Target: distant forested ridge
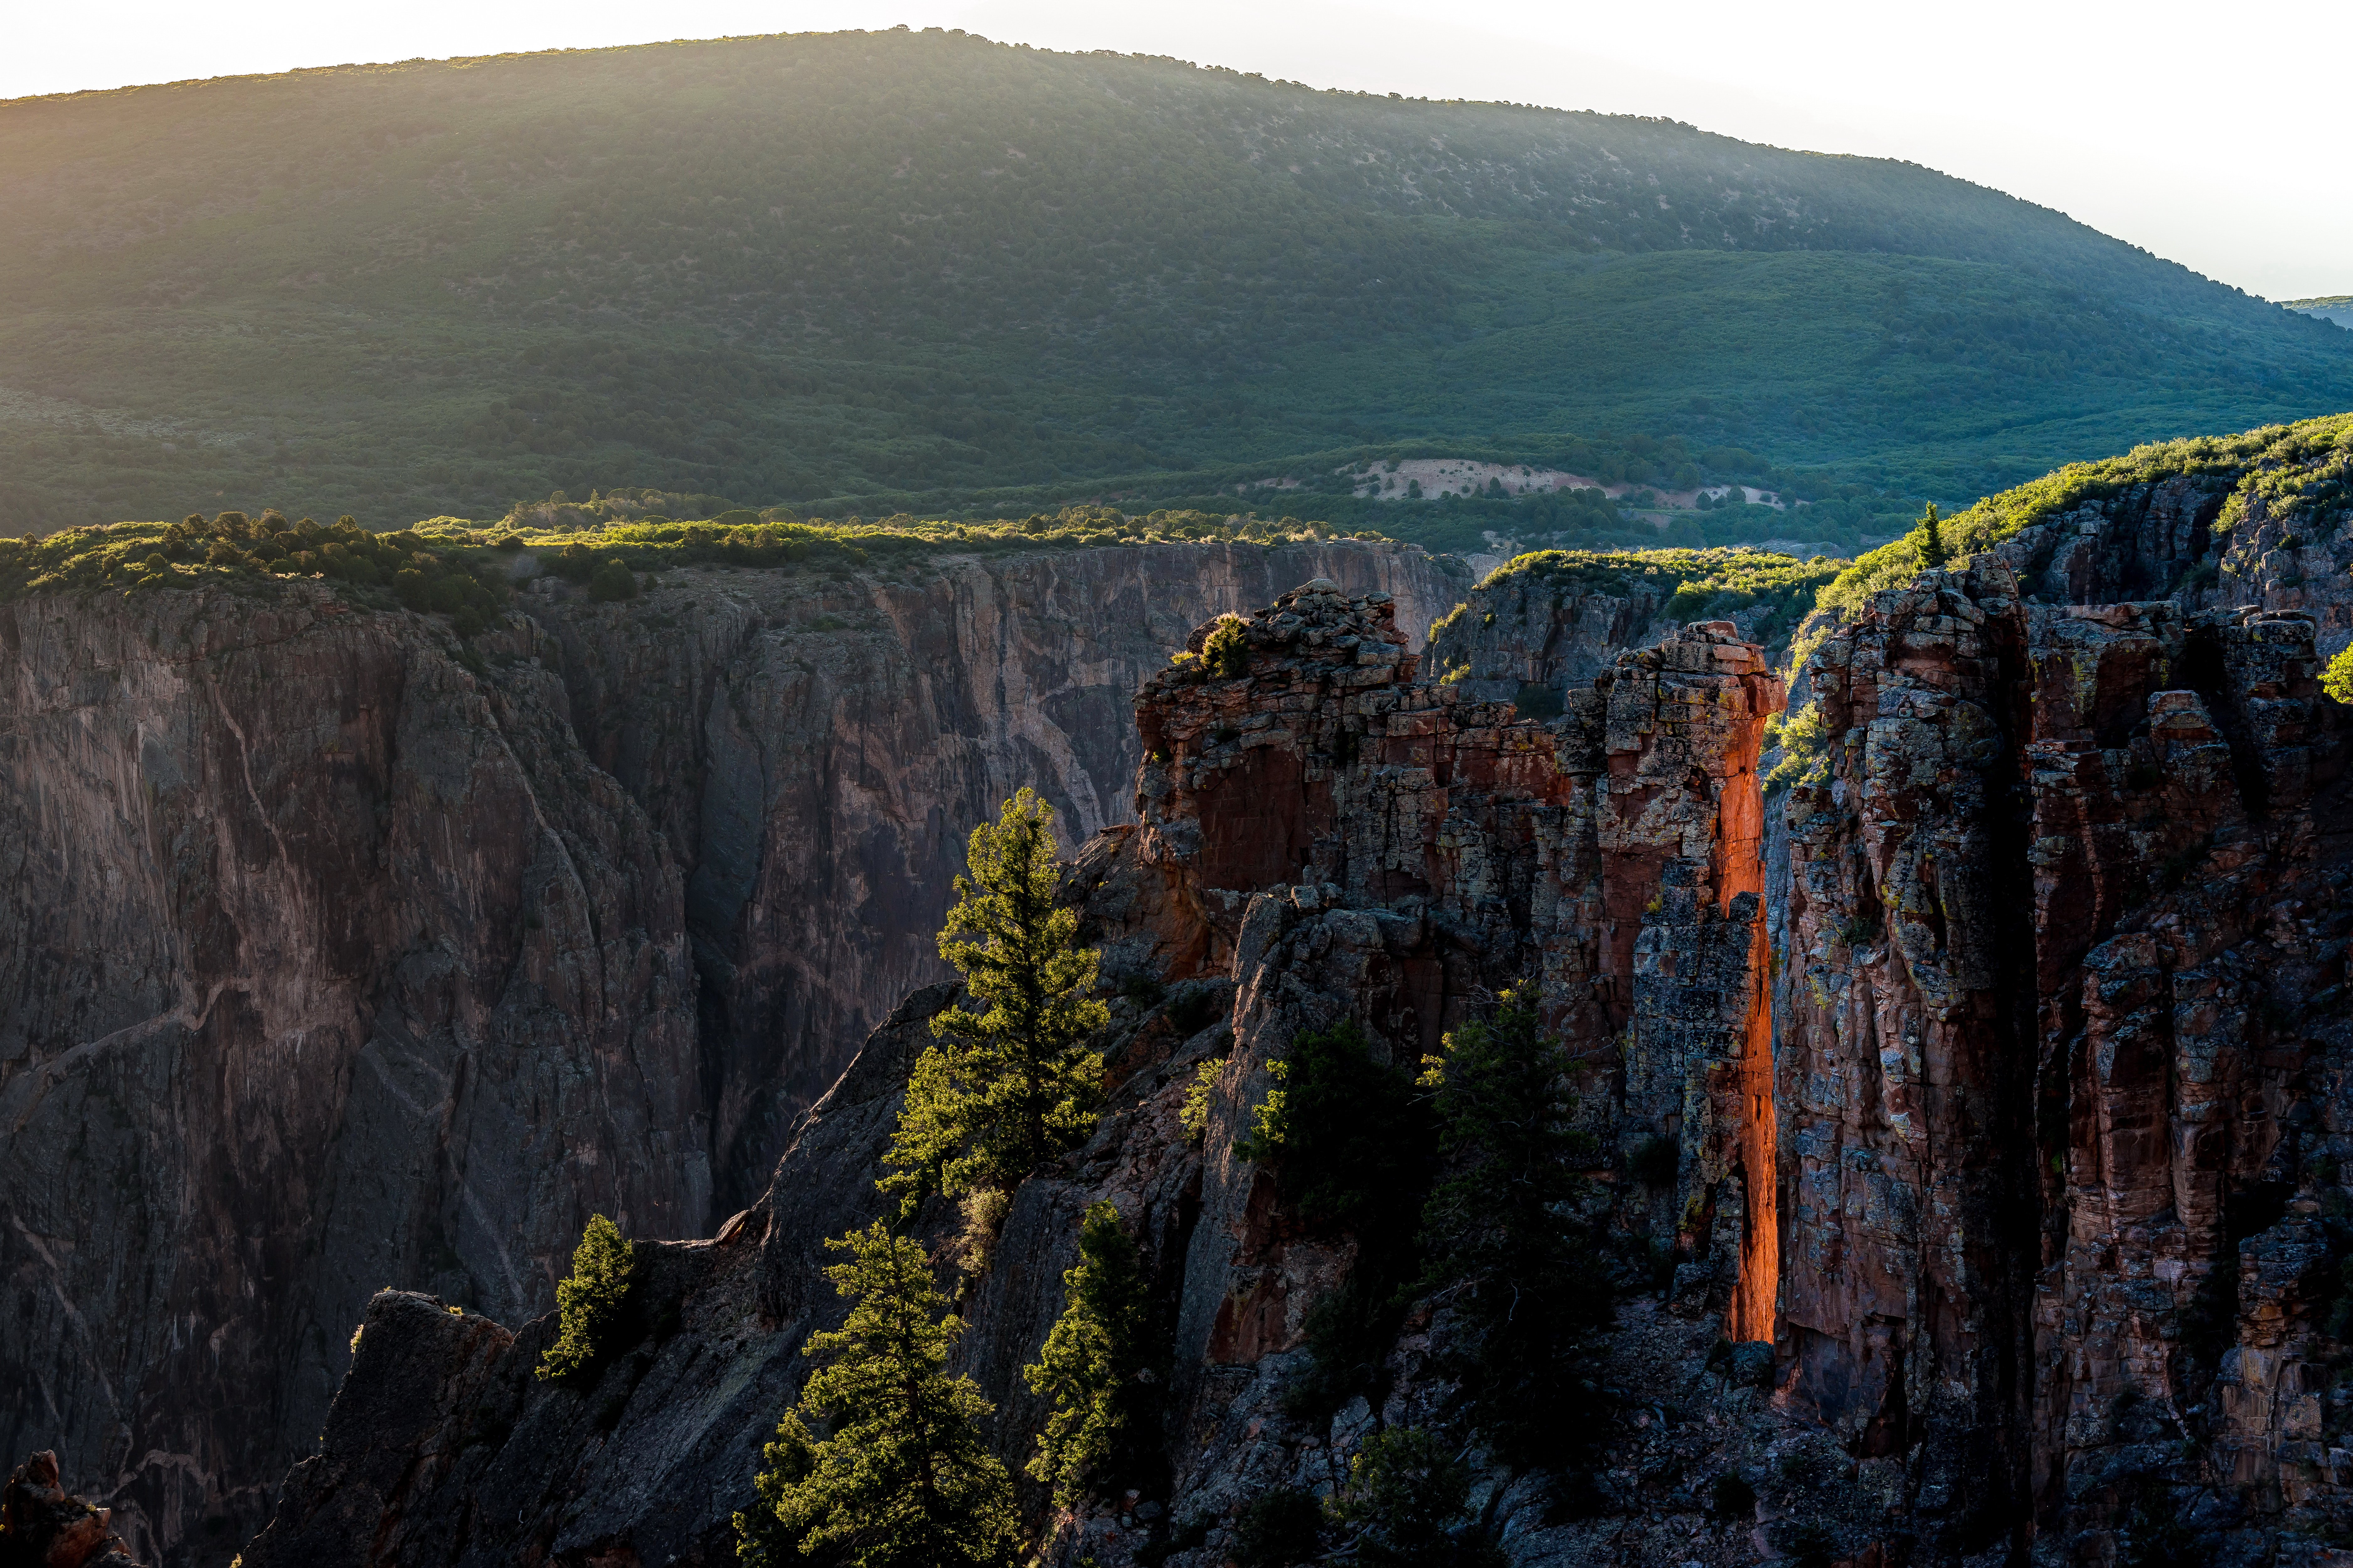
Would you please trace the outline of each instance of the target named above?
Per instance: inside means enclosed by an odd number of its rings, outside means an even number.
[[[1278,508],[1410,535],[1444,509],[1355,500],[1337,467],[1391,455],[1467,454],[1642,483],[1750,476],[1806,495],[1976,497],[2084,451],[2353,406],[2353,342],[2339,328],[2221,287],[2042,208],[1906,163],[1768,150],[1662,121],[1330,92],[1163,59],[1012,48],[954,32],[807,35],[301,72],[0,102],[0,529],[16,531],[226,506],[353,513],[378,527],[435,513],[489,517],[556,489],[645,485],[828,514],[1018,512],[1075,500],[1198,506],[1278,474],[1310,492]]]
[[[2336,295],[2283,301],[2284,308],[2295,312],[2334,322],[2341,327],[2353,329],[2353,295]]]

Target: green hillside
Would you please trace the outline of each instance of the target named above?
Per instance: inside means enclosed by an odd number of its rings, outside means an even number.
[[[1473,455],[1659,484],[1742,475],[1868,509],[1894,493],[1964,502],[2084,451],[2353,406],[2353,340],[2337,328],[2218,286],[2043,209],[1905,163],[1767,150],[1666,121],[1325,92],[1167,60],[1008,48],[956,33],[788,37],[299,73],[0,102],[0,531],[270,505],[385,526],[438,513],[490,518],[551,490],[640,485],[835,515],[1198,504],[1278,473],[1312,481],[1277,509],[1412,535],[1514,503],[1372,509],[1330,469],[1387,455]]]

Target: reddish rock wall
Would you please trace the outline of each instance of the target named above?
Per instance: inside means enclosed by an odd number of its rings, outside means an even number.
[[[2342,982],[2342,892],[2352,851],[2341,794],[2343,714],[2316,698],[2311,619],[2258,611],[2185,614],[2168,602],[2051,608],[2021,602],[2007,565],[1985,559],[1879,598],[1821,648],[1812,670],[1831,742],[1825,774],[1791,793],[1788,943],[1779,982],[1788,1226],[1782,1277],[1787,1392],[1866,1452],[1908,1456],[1915,1538],[1939,1554],[2014,1551],[2088,1562],[2179,1526],[2220,1553],[2271,1552],[2279,1534],[2343,1519],[2315,1363],[2347,1232],[2324,1223],[2336,1187],[2331,1064],[2345,1044],[2341,1006],[2314,1005]]]

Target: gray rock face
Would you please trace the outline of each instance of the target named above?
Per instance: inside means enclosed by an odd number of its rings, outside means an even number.
[[[351,1321],[386,1281],[417,1280],[512,1313],[545,1303],[565,1238],[594,1207],[640,1215],[639,1225],[700,1230],[710,1207],[708,1115],[698,1094],[694,995],[677,866],[636,805],[573,742],[554,678],[529,662],[476,676],[409,617],[362,616],[300,592],[265,608],[209,595],[0,608],[7,665],[0,908],[0,1373],[8,1446],[56,1441],[76,1487],[111,1504],[138,1555],[227,1554],[269,1501],[277,1457],[308,1446],[344,1368]]]
[[[841,582],[716,567],[673,574],[649,600],[610,607],[567,596],[540,612],[564,647],[562,671],[583,745],[648,810],[687,876],[687,921],[697,957],[722,1212],[744,1207],[767,1185],[793,1116],[833,1081],[854,1045],[907,990],[942,976],[934,938],[969,828],[1025,784],[1054,804],[1066,846],[1131,816],[1138,747],[1132,696],[1206,618],[1253,609],[1311,577],[1393,595],[1398,624],[1418,636],[1453,605],[1460,584],[1419,550],[1343,542],[1316,546],[1153,546],[954,562],[900,579]]]
[[[216,595],[16,603],[0,616],[0,1448],[58,1447],[69,1486],[106,1504],[142,1558],[224,1563],[265,1516],[286,1462],[311,1447],[349,1361],[351,1329],[379,1288],[417,1288],[513,1322],[544,1310],[587,1214],[611,1213],[634,1235],[701,1236],[765,1187],[795,1113],[839,1073],[853,1042],[906,992],[943,973],[932,946],[965,830],[1024,782],[1060,806],[1066,841],[1124,816],[1137,754],[1128,697],[1204,617],[1321,575],[1392,593],[1422,626],[1451,603],[1452,581],[1419,551],[1338,542],[1328,546],[1111,549],[945,563],[903,581],[689,570],[626,606],[538,593],[523,629],[489,636],[463,658],[433,620],[353,611],[307,587],[262,602]]]
[[[1628,580],[1612,591],[1560,578],[1546,569],[1524,569],[1493,574],[1463,595],[1463,608],[1434,629],[1423,665],[1476,700],[1511,703],[1529,686],[1547,688],[1556,693],[1584,688],[1611,669],[1624,649],[1656,646],[1679,634],[1684,622],[1669,612],[1675,587]],[[1729,617],[1741,639],[1762,641],[1774,609],[1761,604],[1743,608]]]

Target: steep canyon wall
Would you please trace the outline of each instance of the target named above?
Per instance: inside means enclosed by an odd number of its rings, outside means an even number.
[[[1760,1012],[1757,746],[1780,689],[1755,647],[1712,626],[1624,658],[1560,720],[1535,720],[1419,680],[1386,594],[1350,595],[1326,581],[1284,596],[1250,622],[1248,671],[1219,678],[1197,663],[1155,675],[1138,700],[1141,825],[1099,835],[1076,859],[1068,887],[1108,972],[1167,986],[1166,1000],[1113,999],[1111,1102],[1092,1142],[1021,1188],[966,1301],[955,1360],[996,1403],[998,1449],[1018,1459],[1045,1412],[1018,1375],[1054,1319],[1084,1207],[1108,1198],[1142,1245],[1171,1354],[1148,1493],[1105,1499],[1064,1523],[1053,1561],[1124,1563],[1157,1542],[1166,1562],[1203,1568],[1230,1553],[1237,1511],[1271,1487],[1324,1485],[1377,1423],[1444,1417],[1461,1399],[1445,1329],[1423,1317],[1391,1355],[1379,1394],[1318,1414],[1290,1396],[1310,1370],[1309,1314],[1351,1269],[1356,1239],[1290,1218],[1271,1173],[1236,1148],[1297,1033],[1353,1016],[1389,1059],[1410,1063],[1504,984],[1532,976],[1575,1048],[1598,1130],[1594,1174],[1602,1208],[1667,1251],[1691,1333],[1710,1334],[1736,1295],[1770,1300],[1772,1282],[1740,1278],[1770,1252],[1743,1234],[1773,1235],[1769,1146],[1743,1132]],[[380,1297],[322,1449],[290,1479],[285,1507],[248,1563],[723,1562],[765,1437],[807,1370],[796,1350],[840,1311],[821,1277],[824,1238],[878,1212],[872,1181],[923,1026],[954,993],[918,992],[799,1128],[768,1192],[730,1239],[657,1247],[647,1314],[681,1326],[617,1357],[594,1390],[554,1389],[528,1375],[549,1323],[506,1331],[397,1293]],[[1544,1477],[1494,1493],[1497,1528],[1529,1550],[1575,1550],[1588,1529],[1560,1521]],[[1664,1131],[1684,1152],[1659,1191],[1620,1178],[1622,1149]],[[1178,1121],[1187,1089],[1202,1062],[1221,1061],[1198,1144]],[[963,1221],[938,1203],[918,1223],[944,1249]],[[1176,1520],[1205,1521],[1192,1546],[1168,1539]]]
[[[1791,1395],[1872,1454],[1915,1447],[1913,1530],[1952,1555],[2029,1548],[2055,1561],[2188,1530],[2212,1561],[2266,1561],[2284,1537],[2332,1535],[2347,1517],[2333,1446],[2348,1417],[2326,1391],[2347,1203],[2337,1182],[2347,1011],[2340,1005],[2353,829],[2345,795],[2345,710],[2319,696],[2313,617],[2289,610],[2186,611],[2169,600],[2086,606],[2027,603],[2008,563],[1988,558],[1884,595],[1825,646],[1812,670],[1832,742],[1823,767],[1791,794],[1789,933],[1779,993],[1790,1218],[1783,1287]]]
[[[1785,797],[1761,798],[1756,771],[1779,682],[1732,626],[1695,626],[1564,679],[1557,719],[1426,679],[1378,597],[1314,584],[1251,618],[1248,669],[1223,679],[1195,662],[1155,675],[1139,700],[1139,825],[1102,834],[1077,857],[1069,886],[1110,973],[1170,986],[1168,1002],[1114,1001],[1112,1105],[1093,1142],[1022,1189],[968,1300],[958,1360],[997,1405],[996,1446],[1017,1460],[1046,1413],[1018,1376],[1053,1320],[1085,1205],[1108,1197],[1142,1246],[1170,1360],[1157,1474],[1063,1521],[1052,1561],[1208,1565],[1231,1554],[1246,1505],[1282,1487],[1328,1492],[1371,1431],[1468,1419],[1451,1320],[1428,1304],[1409,1311],[1364,1394],[1329,1413],[1294,1396],[1313,1378],[1312,1313],[1349,1279],[1362,1238],[1299,1223],[1271,1173],[1235,1147],[1297,1034],[1353,1017],[1390,1061],[1409,1061],[1512,979],[1532,976],[1571,1052],[1597,1148],[1588,1217],[1637,1263],[1594,1373],[1610,1397],[1590,1468],[1567,1472],[1480,1457],[1474,1521],[1514,1564],[1808,1560],[1928,1564],[2327,1562],[2353,1519],[2353,1405],[2337,1387],[2353,1322],[2353,1035],[2344,1000],[2353,876],[2347,711],[2317,692],[2325,617],[2198,574],[2215,488],[2147,486],[1874,599],[1820,646],[1804,680],[1821,714],[1820,751]],[[478,1354],[489,1330],[406,1296],[375,1300],[386,1363],[353,1378],[354,1425],[299,1472],[257,1563],[331,1561],[358,1518],[391,1531],[370,1562],[721,1560],[763,1436],[803,1374],[793,1350],[839,1310],[818,1281],[822,1238],[875,1212],[870,1182],[939,989],[917,993],[801,1128],[737,1239],[656,1249],[684,1331],[637,1348],[586,1397],[531,1384],[543,1321]],[[1198,1146],[1177,1114],[1202,1062],[1222,1062]],[[492,1541],[460,1540],[454,1520],[512,1517]],[[391,1385],[411,1388],[397,1431],[380,1421]],[[959,1222],[935,1212],[922,1223],[946,1254]]]
[[[377,1295],[352,1373],[251,1563],[718,1563],[811,1331],[836,1321],[821,1242],[878,1212],[871,1182],[928,1016],[951,1002],[930,947],[964,826],[1035,781],[1084,829],[1067,889],[1114,983],[1111,1100],[1095,1140],[1022,1188],[966,1300],[958,1359],[997,1406],[993,1441],[1018,1462],[1045,1412],[1018,1375],[1053,1321],[1084,1206],[1108,1197],[1142,1247],[1169,1357],[1155,1471],[1065,1521],[1054,1561],[1221,1563],[1246,1503],[1280,1486],[1327,1491],[1370,1431],[1466,1418],[1455,1331],[1442,1309],[1412,1310],[1363,1394],[1333,1412],[1303,1407],[1311,1312],[1349,1277],[1359,1238],[1297,1222],[1270,1173],[1234,1147],[1297,1033],[1354,1017],[1389,1061],[1411,1062],[1511,981],[1535,979],[1596,1137],[1587,1211],[1627,1292],[1594,1373],[1610,1398],[1598,1460],[1573,1474],[1477,1456],[1476,1521],[1519,1564],[1820,1560],[1915,1563],[2321,1563],[2353,1519],[2353,1405],[2335,1386],[2353,1327],[2353,1047],[2344,1000],[2353,865],[2346,711],[2315,684],[2347,598],[2261,520],[2218,539],[2223,487],[2178,479],[2130,489],[1873,600],[1823,641],[1799,682],[1823,721],[1811,770],[1768,801],[1757,775],[1782,683],[1734,623],[1675,628],[1593,596],[1513,609],[1542,647],[1465,627],[1468,678],[1435,683],[1402,632],[1453,584],[1377,552],[1274,563],[1266,588],[1212,566],[1187,623],[1145,551],[955,567],[927,584],[682,574],[630,607],[552,598],[475,673],[426,637],[337,729],[377,845],[290,833],[293,763],[229,768],[253,728],[238,701],[163,701],[152,717],[228,711],[239,723],[160,750],[209,797],[248,788],[259,843],[336,895],[178,870],[170,898],[116,889],[95,808],[18,852],[70,899],[18,906],[52,993],[111,994],[74,963],[175,975],[195,960],[60,935],[59,920],[218,933],[321,907],[419,936],[392,978],[336,979],[353,1017],[395,1019],[398,1052],[351,1024],[344,1082],[379,1078],[365,1144],[340,1124],[260,1172],[343,1167],[436,1215],[535,1152],[469,1142],[480,1042],[550,1016],[546,1096],[673,1072],[660,1126],[590,1132],[556,1180],[628,1205],[634,1235],[665,1235],[658,1203],[746,1213],[716,1240],[650,1247],[645,1332],[584,1393],[534,1383],[546,1281],[580,1210],[532,1242],[539,1297],[485,1291],[484,1238],[440,1220],[457,1262],[401,1276],[439,1296]],[[73,654],[8,733],[94,799],[174,799],[111,718],[117,664]],[[534,860],[478,874],[456,775],[415,783],[449,690],[467,693],[468,779],[508,779],[501,823],[549,821],[568,870],[640,923],[565,923],[569,884]],[[70,1060],[30,1036],[0,1085],[13,1138],[165,1008],[137,1000]],[[26,1220],[0,1239],[18,1302],[70,1302],[115,1265]],[[178,1309],[175,1347],[123,1362],[163,1408],[203,1382],[205,1301]],[[171,1111],[116,1095],[148,1117],[137,1160],[43,1152],[72,1178],[145,1181]],[[1166,661],[1226,608],[1251,613],[1240,675]],[[301,1131],[239,1067],[224,1123],[268,1152]],[[572,1028],[530,988],[590,971],[627,1027]],[[336,647],[369,669],[385,626],[322,610],[270,647]],[[501,877],[552,905],[510,904],[535,948],[465,945]],[[368,900],[384,855],[459,913]],[[250,1300],[301,1247],[242,1265],[206,1265]],[[1222,1062],[1198,1144],[1177,1113],[1202,1062]],[[330,1291],[274,1335],[330,1341]],[[376,1199],[360,1216],[396,1238],[426,1232]],[[58,1150],[99,1115],[58,1100]],[[1556,717],[1515,709],[1525,684],[1556,692]],[[939,1209],[921,1224],[946,1255],[961,1221]],[[802,1110],[871,1025],[866,1048],[811,1110]],[[164,689],[135,647],[121,689]],[[432,1259],[428,1242],[398,1238],[373,1258]],[[289,1178],[288,1211],[332,1208]],[[227,1433],[229,1394],[191,1423]]]
[[[904,992],[942,973],[933,944],[965,830],[1020,784],[1036,783],[1061,809],[1067,840],[1124,817],[1138,754],[1128,697],[1200,621],[1322,574],[1393,595],[1418,628],[1451,605],[1451,582],[1420,552],[1344,543],[1317,547],[1150,547],[943,562],[899,579],[686,570],[629,605],[595,605],[554,583],[522,602],[529,616],[461,648],[427,618],[357,611],[302,586],[266,601],[185,593],[0,605],[0,1450],[61,1449],[69,1487],[106,1501],[142,1557],[225,1563],[266,1515],[284,1465],[318,1434],[369,1295],[396,1282],[518,1321],[543,1310],[588,1212],[611,1213],[637,1235],[700,1236],[766,1187],[787,1125]]]

